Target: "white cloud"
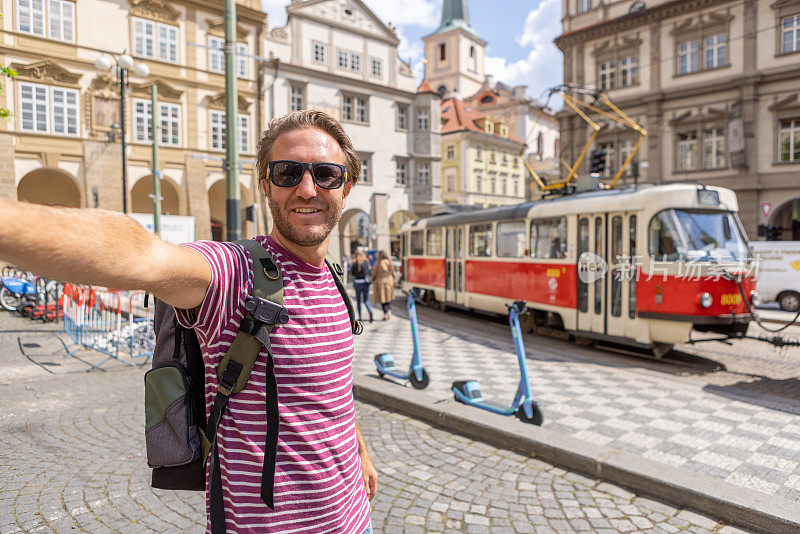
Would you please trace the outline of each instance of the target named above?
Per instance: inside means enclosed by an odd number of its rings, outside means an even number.
[[[553,39],[561,33],[561,0],[542,0],[537,7],[528,14],[525,21],[522,34],[516,38],[517,44],[529,50],[525,59],[509,62],[506,58],[486,56],[485,61],[485,72],[494,76],[495,81],[501,81],[508,85],[528,85],[529,95],[542,101],[546,96],[543,92],[562,81],[563,61],[562,54],[553,43]]]
[[[287,18],[285,7],[291,3],[289,0],[261,0],[262,10],[268,13],[268,24],[270,29],[284,26],[286,22]]]

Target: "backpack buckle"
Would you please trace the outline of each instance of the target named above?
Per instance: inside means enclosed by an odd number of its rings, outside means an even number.
[[[259,297],[249,296],[245,302],[245,309],[255,320],[269,325],[278,324],[286,324],[289,320],[289,316],[286,308],[268,300]]]

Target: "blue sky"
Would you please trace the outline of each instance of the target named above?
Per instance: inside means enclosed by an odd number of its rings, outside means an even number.
[[[552,42],[560,32],[561,0],[469,0],[470,20],[477,33],[488,42],[485,69],[496,80],[512,85],[529,85],[529,95],[544,102],[546,89],[561,82],[563,62],[561,54]],[[401,41],[399,52],[403,59],[410,60],[419,78],[422,74],[423,47],[421,37],[434,31],[440,23],[442,0],[363,0],[385,23],[394,23]],[[290,0],[262,0],[262,7],[269,13],[269,27],[283,26],[286,19],[284,8]],[[554,99],[550,104],[557,104]]]

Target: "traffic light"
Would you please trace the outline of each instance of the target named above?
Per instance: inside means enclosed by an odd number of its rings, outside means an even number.
[[[590,159],[590,174],[601,174],[605,169],[606,161],[606,157],[605,150],[601,149],[596,149],[591,152]]]

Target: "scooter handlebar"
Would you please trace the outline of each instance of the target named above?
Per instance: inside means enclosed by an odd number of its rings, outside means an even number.
[[[511,304],[507,303],[505,305],[509,310],[514,309],[516,310],[518,314],[523,314],[526,309],[526,301],[516,301]]]

